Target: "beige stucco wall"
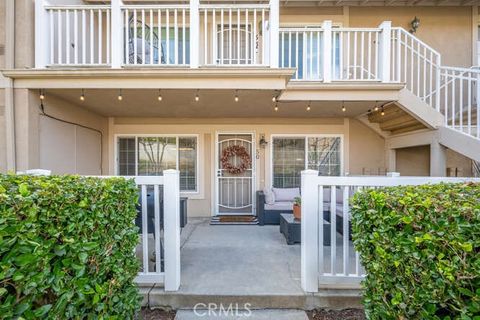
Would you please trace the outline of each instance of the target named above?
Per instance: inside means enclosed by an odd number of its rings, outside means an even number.
[[[5,106],[4,89],[0,89],[0,173],[5,173],[7,170],[6,147],[5,116]]]
[[[430,175],[430,146],[428,145],[422,146],[396,149],[396,171],[400,172],[402,176],[426,176]],[[452,150],[448,149],[446,151],[446,170],[445,175],[451,176],[470,177],[473,175],[472,168],[472,160]]]
[[[422,146],[404,148],[396,149],[396,171],[400,172],[401,176],[430,176],[430,145]]]
[[[384,140],[368,128],[356,120],[339,118],[297,119],[258,119],[254,118],[248,119],[172,119],[116,118],[111,125],[109,138],[110,154],[114,154],[116,135],[155,134],[199,134],[199,194],[189,194],[189,216],[211,216],[213,212],[214,197],[215,149],[215,141],[217,132],[250,132],[255,134],[256,144],[262,135],[267,141],[272,142],[272,135],[337,134],[343,136],[344,173],[358,175],[363,173],[364,169],[377,170],[385,167],[384,152]],[[255,190],[271,185],[271,143],[266,148],[256,147],[256,155],[255,159],[256,175]],[[110,161],[111,174],[115,174],[115,157],[111,156]]]
[[[461,66],[472,66],[472,47],[473,43],[472,34],[473,31],[472,26],[472,7],[421,7],[413,6],[411,7],[396,7],[392,8],[378,7],[350,7],[350,27],[374,27],[379,25],[382,21],[391,20],[393,26],[400,26],[410,31],[410,23],[416,15],[420,20],[420,27],[415,35],[442,54],[442,62],[444,65]]]
[[[34,67],[34,47],[35,31],[34,26],[35,22],[34,7],[34,0],[15,0],[15,68],[30,68]]]
[[[56,173],[105,174],[108,170],[108,119],[85,109],[79,106],[47,94],[44,103],[45,112],[54,117],[96,129],[102,131],[103,158],[100,160],[100,153],[97,146],[100,145],[100,135],[90,130],[73,125],[59,122],[41,115],[40,104],[38,92],[21,89],[15,89],[15,125],[17,160],[17,170],[23,170],[37,168],[49,169]],[[97,170],[99,162],[102,161],[102,171]],[[75,164],[62,162],[75,160]]]
[[[7,169],[6,148],[5,115],[5,91],[0,86],[0,173],[4,173]],[[0,47],[4,47],[5,43],[5,1],[0,1]],[[5,56],[3,51],[0,55],[0,69],[4,68],[5,62]],[[2,77],[0,74],[0,82]]]
[[[448,149],[447,152],[447,175],[450,176],[469,177],[473,176],[472,167],[472,160],[452,150]]]

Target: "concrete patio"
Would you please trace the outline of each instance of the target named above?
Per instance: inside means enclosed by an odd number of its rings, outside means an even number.
[[[310,309],[321,306],[335,308],[360,307],[360,290],[344,289],[325,289],[316,294],[306,294],[302,289],[300,283],[300,245],[287,245],[284,237],[279,231],[279,226],[237,225],[210,226],[209,219],[190,219],[187,225],[182,231],[181,264],[181,286],[179,292],[165,292],[162,288],[154,286],[141,288],[144,298],[144,304],[153,307],[169,307],[177,309],[192,309],[195,305],[212,303],[228,305],[232,304],[241,306],[247,304],[252,309]]]

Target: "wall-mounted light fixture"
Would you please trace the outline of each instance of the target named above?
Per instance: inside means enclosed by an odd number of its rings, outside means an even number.
[[[259,141],[259,144],[261,148],[265,148],[268,144],[268,142],[266,140],[264,135],[261,135],[261,137]]]
[[[412,33],[416,33],[417,30],[420,26],[420,21],[417,17],[416,15],[413,20],[410,22],[411,26],[411,28],[410,32]]]

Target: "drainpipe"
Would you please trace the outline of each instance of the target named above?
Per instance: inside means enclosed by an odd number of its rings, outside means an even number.
[[[6,81],[5,92],[5,115],[6,137],[6,149],[7,171],[16,171],[16,152],[15,135],[14,90],[14,86],[13,79],[7,77]],[[6,0],[5,13],[5,69],[10,70],[15,68],[15,0]]]

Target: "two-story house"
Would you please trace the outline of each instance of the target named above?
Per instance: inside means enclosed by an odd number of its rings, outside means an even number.
[[[255,191],[267,187],[299,187],[301,170],[314,169],[325,175],[384,175],[390,171],[417,176],[472,176],[477,174],[480,158],[479,85],[477,40],[479,24],[478,1],[395,0],[333,1],[286,0],[254,1],[157,1],[5,0],[0,5],[0,171],[21,171],[34,168],[48,169],[55,173],[73,173],[91,175],[161,175],[164,169],[179,169],[181,194],[188,198],[189,215],[255,214]],[[224,157],[237,154],[236,163],[227,169]]]

